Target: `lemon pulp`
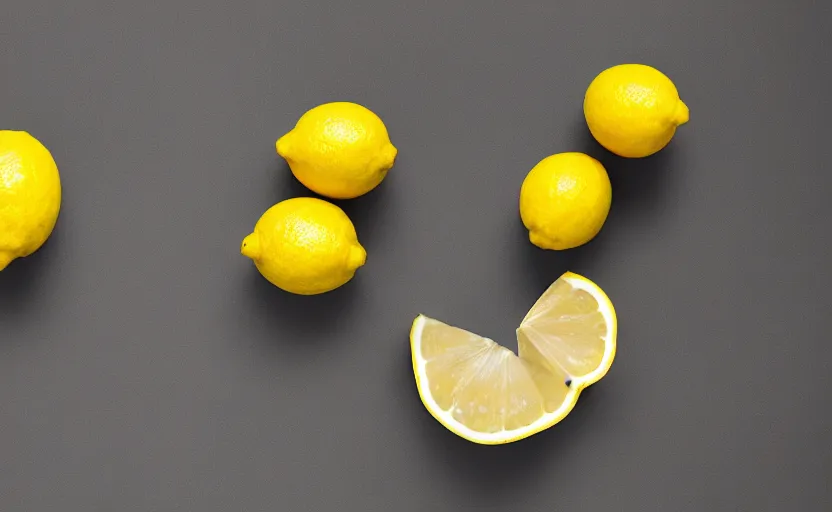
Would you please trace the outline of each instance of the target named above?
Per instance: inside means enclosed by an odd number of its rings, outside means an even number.
[[[564,418],[573,408],[582,389],[602,378],[610,368],[616,351],[616,317],[611,302],[599,287],[584,277],[567,272],[547,289],[530,310],[517,329],[518,355],[487,338],[421,315],[414,322],[411,333],[411,346],[414,371],[420,396],[428,411],[443,425],[461,437],[480,444],[500,444],[520,440],[552,426]]]

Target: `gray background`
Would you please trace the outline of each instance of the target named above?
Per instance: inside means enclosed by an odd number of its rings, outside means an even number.
[[[31,131],[54,153],[64,180],[64,204],[54,236],[37,255],[15,263],[0,275],[0,511],[308,510],[409,511],[507,510],[828,511],[832,506],[832,409],[829,335],[830,257],[830,6],[821,2],[644,0],[596,2],[245,1],[70,2],[33,0],[3,4],[0,15],[0,126]],[[619,354],[610,372],[560,425],[519,443],[498,447],[473,446],[448,432],[429,416],[417,397],[409,362],[408,329],[420,311],[516,346],[512,331],[536,297],[566,269],[586,275],[606,289],[619,314]],[[272,146],[309,107],[336,99],[360,102],[380,114],[401,154],[383,186],[360,199],[340,203],[353,219],[370,258],[352,283],[324,297],[295,297],[270,286],[238,251],[242,239],[270,204],[308,192],[295,182]],[[582,116],[582,93],[595,75],[610,65],[632,61],[652,64],[673,78],[692,115],[666,150],[649,159],[624,162],[591,141]],[[606,164],[614,186],[612,211],[602,233],[586,247],[562,253],[540,251],[528,243],[517,212],[519,186],[528,170],[549,153],[584,150]]]

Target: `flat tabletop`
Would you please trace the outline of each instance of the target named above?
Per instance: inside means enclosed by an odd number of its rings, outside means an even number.
[[[53,236],[40,251],[0,272],[0,511],[425,511],[827,511],[832,509],[832,344],[829,339],[832,157],[829,6],[821,2],[638,0],[623,2],[480,2],[154,0],[139,2],[29,0],[4,6],[0,31],[0,129],[28,130],[52,151],[63,180],[63,207]],[[541,292],[567,269],[586,276],[606,290],[619,313],[618,355],[607,377],[583,394],[576,409],[559,425],[518,443],[490,448],[465,442],[434,421],[419,401],[411,368],[408,332],[415,315],[423,313],[516,347],[514,328]],[[334,292],[316,297],[291,296],[268,284],[238,249],[264,210],[283,199],[312,194],[296,182],[273,145],[307,109],[329,101],[355,101],[380,114],[400,155],[382,186],[356,200],[336,202],[352,217],[369,258],[352,282]],[[692,115],[667,148],[646,160],[624,160],[604,151],[588,134],[581,106],[587,85],[604,68],[629,61],[653,65],[673,79]],[[531,246],[517,212],[523,176],[543,157],[565,151],[583,151],[604,162],[613,184],[613,205],[605,227],[591,244],[561,253]]]

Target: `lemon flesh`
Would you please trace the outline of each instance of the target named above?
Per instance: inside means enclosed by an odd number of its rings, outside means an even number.
[[[681,99],[673,82],[665,75],[656,69],[642,64],[622,64],[610,68],[602,72],[592,81],[585,94],[584,107],[585,119],[594,138],[608,150],[622,157],[636,158],[649,156],[664,148],[672,139],[678,127],[689,121],[689,109]]]
[[[338,199],[349,199],[365,194],[380,184],[394,164],[398,150],[392,145],[385,125],[375,113],[363,106],[348,102],[335,102],[321,105],[310,110],[301,117],[294,128],[276,142],[277,153],[285,159],[296,178],[309,189],[326,197]]]
[[[288,292],[303,295],[313,295],[330,291],[341,286],[353,278],[355,271],[366,262],[366,252],[358,241],[354,226],[344,211],[336,205],[316,198],[293,198],[274,205],[262,215],[251,234],[244,238],[240,252],[253,260],[259,272],[271,283]]]
[[[519,205],[521,218],[529,233],[529,240],[542,249],[563,250],[577,247],[591,241],[602,229],[610,210],[612,198],[612,188],[607,172],[599,161],[585,154],[572,152],[553,155],[542,160],[528,173],[521,187]]]
[[[26,132],[20,131],[0,131],[0,271],[15,259],[28,256],[38,250],[50,236],[57,221],[61,204],[61,184],[58,169],[50,152],[36,139]]]
[[[529,311],[517,330],[519,356],[491,340],[420,314],[415,320],[410,335],[413,365],[419,394],[427,410],[449,430],[470,441],[481,444],[503,444],[523,439],[550,427],[560,421],[572,410],[582,390],[603,377],[611,366],[616,350],[617,323],[614,308],[605,293],[587,278],[567,272],[548,288]]]

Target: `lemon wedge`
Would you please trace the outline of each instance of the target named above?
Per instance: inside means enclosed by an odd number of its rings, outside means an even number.
[[[582,390],[601,379],[611,367],[616,350],[617,321],[613,306],[606,294],[593,281],[568,271],[551,285],[535,303],[517,328],[518,355],[489,339],[422,315],[415,318],[410,335],[413,367],[417,386],[422,402],[435,419],[461,437],[478,444],[503,444],[520,440],[546,429],[562,420],[573,408]]]

